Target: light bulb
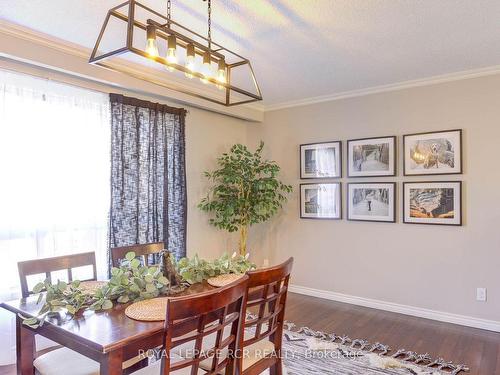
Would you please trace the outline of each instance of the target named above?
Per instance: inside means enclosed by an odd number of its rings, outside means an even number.
[[[185,72],[185,76],[190,79],[194,77],[193,76],[190,72],[194,72],[195,70],[195,50],[194,45],[191,43],[186,46],[186,58],[185,67],[188,71],[189,72]]]
[[[168,64],[177,64],[176,47],[176,39],[175,35],[170,35],[167,41],[168,45],[166,60]],[[168,65],[167,64],[167,69],[170,71],[174,71],[174,68]]]
[[[226,77],[226,67],[225,60],[222,58],[221,58],[218,63],[217,77],[216,80],[221,83],[225,84],[227,82]],[[220,90],[224,89],[224,86],[218,84],[217,86]]]
[[[151,57],[155,57],[159,56],[158,45],[156,39],[156,30],[154,26],[149,24],[146,28],[147,38],[146,49],[145,49],[147,54]]]
[[[204,78],[200,78],[201,82],[205,83],[203,84],[208,84],[210,81],[206,78],[210,78],[214,75],[213,74],[211,66],[211,58],[210,51],[206,51],[203,56],[203,65],[201,73],[203,74]]]

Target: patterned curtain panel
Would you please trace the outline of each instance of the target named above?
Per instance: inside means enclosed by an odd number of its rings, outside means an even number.
[[[174,253],[177,258],[186,256],[186,212],[185,139],[185,110],[110,93],[111,109],[111,201],[109,224],[109,246],[114,247],[155,242],[164,242],[166,248]]]

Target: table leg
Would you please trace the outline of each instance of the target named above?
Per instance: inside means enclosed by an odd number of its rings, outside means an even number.
[[[34,375],[34,369],[33,362],[35,358],[35,333],[29,329],[23,326],[21,318],[16,317],[16,343],[17,365],[17,375]]]
[[[123,373],[122,369],[123,361],[123,350],[115,350],[104,355],[100,362],[100,375],[122,375]]]

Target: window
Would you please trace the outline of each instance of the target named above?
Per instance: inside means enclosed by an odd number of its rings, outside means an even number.
[[[107,95],[23,75],[0,71],[0,253],[3,265],[0,275],[0,300],[17,297],[18,293],[17,261],[89,251],[97,251],[98,267],[101,276],[106,272],[107,218],[109,203],[109,169],[110,146],[109,123],[109,99]]]

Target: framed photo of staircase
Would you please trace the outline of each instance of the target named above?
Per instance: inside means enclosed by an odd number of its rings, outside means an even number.
[[[348,162],[348,177],[371,177],[396,176],[396,136],[387,136],[383,137],[356,139],[347,141]]]

